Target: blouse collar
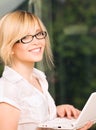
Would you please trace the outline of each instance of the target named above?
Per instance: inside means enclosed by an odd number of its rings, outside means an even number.
[[[23,77],[17,72],[8,66],[5,66],[4,69],[2,76],[3,77],[12,82],[16,82],[23,79]],[[45,74],[41,71],[35,68],[33,68],[33,73],[36,77],[40,79],[45,78],[46,78]]]

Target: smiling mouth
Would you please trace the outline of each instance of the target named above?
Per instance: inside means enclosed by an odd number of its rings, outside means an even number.
[[[30,52],[37,53],[41,51],[41,48],[39,48],[35,49],[29,50]]]

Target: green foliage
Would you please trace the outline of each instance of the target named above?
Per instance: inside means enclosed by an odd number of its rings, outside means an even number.
[[[73,104],[79,108],[82,108],[85,102],[89,96],[91,92],[95,91],[96,87],[96,37],[96,9],[95,11],[96,2],[95,0],[89,1],[90,0],[84,1],[78,0],[69,0],[62,3],[59,1],[54,1],[53,4],[53,40],[53,48],[55,60],[56,68],[55,70],[56,74],[56,81],[55,85],[56,91],[56,102],[57,104],[64,103],[69,103]]]

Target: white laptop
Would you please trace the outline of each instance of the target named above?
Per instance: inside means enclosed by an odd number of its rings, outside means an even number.
[[[96,123],[96,92],[95,92],[91,94],[89,98],[81,112],[78,118],[76,119],[71,119],[71,120],[67,118],[56,118],[52,120],[47,121],[42,123],[40,123],[38,127],[45,128],[57,129],[66,130],[64,129],[69,130],[75,130],[84,126],[87,122],[91,121],[95,123]]]

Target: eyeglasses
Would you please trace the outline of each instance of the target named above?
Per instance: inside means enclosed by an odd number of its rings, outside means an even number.
[[[33,39],[34,37],[38,39],[38,40],[43,39],[47,36],[47,32],[46,31],[42,31],[34,35],[27,35],[22,38],[15,43],[22,42],[24,44],[30,43]]]

